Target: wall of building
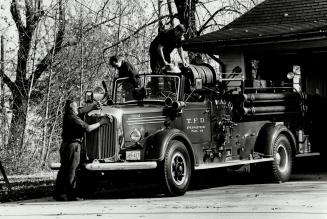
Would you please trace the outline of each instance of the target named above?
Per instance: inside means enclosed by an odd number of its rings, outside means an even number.
[[[236,79],[236,78],[241,79],[245,77],[245,62],[244,55],[242,51],[243,50],[231,49],[227,51],[226,51],[219,55],[220,60],[222,61],[225,66],[225,72],[221,72],[224,74],[223,77],[230,77]],[[240,79],[239,81],[230,81],[228,85],[230,86],[228,87],[233,87],[240,88],[241,83]],[[242,71],[242,73],[238,75],[229,75],[231,72],[232,74],[236,67],[239,67]]]

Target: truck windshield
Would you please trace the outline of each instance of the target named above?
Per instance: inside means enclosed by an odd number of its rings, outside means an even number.
[[[178,99],[178,95],[180,87],[180,79],[178,76],[162,75],[141,75],[138,80],[139,88],[144,88],[143,92],[136,92],[134,87],[129,78],[121,78],[117,79],[114,85],[114,103],[119,104],[137,102],[140,95],[144,98],[140,98],[144,101],[164,101],[169,96],[173,101]]]

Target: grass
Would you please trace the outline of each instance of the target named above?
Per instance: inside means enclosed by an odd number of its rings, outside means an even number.
[[[50,172],[42,172],[30,175],[15,175],[7,176],[11,187],[11,192],[9,189],[4,180],[1,174],[0,181],[0,202],[4,202],[15,201],[33,198],[37,198],[52,195],[54,190],[54,185],[56,177],[57,172],[54,171]]]

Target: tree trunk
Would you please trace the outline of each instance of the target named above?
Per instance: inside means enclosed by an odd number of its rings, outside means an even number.
[[[17,56],[17,64],[15,81],[2,72],[0,73],[4,82],[9,88],[12,94],[13,99],[12,114],[8,144],[8,150],[9,158],[13,158],[12,162],[16,161],[17,159],[23,151],[24,137],[26,126],[27,113],[29,100],[29,95],[33,88],[33,83],[35,84],[49,65],[53,59],[49,60],[51,56],[56,54],[61,50],[64,37],[65,27],[65,9],[62,0],[58,0],[59,18],[59,27],[57,31],[54,44],[47,54],[44,57],[36,66],[31,75],[27,77],[28,70],[27,65],[31,52],[31,43],[38,25],[45,12],[42,9],[41,1],[37,1],[38,4],[33,4],[35,1],[24,1],[25,5],[23,8],[20,4],[18,0],[11,0],[10,11],[18,31],[19,45]]]
[[[46,103],[44,120],[43,133],[42,147],[41,154],[41,162],[42,160],[41,166],[43,166],[46,159],[46,154],[47,148],[46,150],[47,144],[48,124],[49,116],[50,95],[51,89],[52,71],[52,65],[50,65],[48,83],[47,90]]]
[[[61,96],[59,102],[57,106],[57,109],[55,119],[52,126],[50,133],[49,139],[48,141],[48,145],[46,149],[46,153],[44,158],[43,159],[45,160],[42,160],[42,167],[44,167],[46,163],[49,156],[52,142],[52,138],[55,130],[58,119],[60,115],[58,114],[60,114],[60,110],[63,97],[64,96]]]
[[[186,27],[187,31],[185,35],[185,39],[189,39],[195,37],[196,35],[196,20],[195,16],[196,8],[196,0],[175,0],[175,4],[177,9],[179,21],[182,24]],[[188,53],[190,62],[191,62],[195,59],[195,54],[191,52]]]
[[[10,131],[8,149],[8,154],[13,158],[16,160],[22,152],[21,150],[23,147],[24,140],[24,136],[26,125],[28,103],[28,99],[27,97],[20,94],[19,92],[15,91],[13,94],[12,118],[11,120]]]
[[[195,24],[196,18],[195,20],[196,1],[194,0],[175,0],[175,4],[177,9],[178,15],[179,20],[181,24],[182,24],[186,27],[187,31],[186,35],[185,36],[186,39],[189,39],[194,37],[196,32],[196,22]]]

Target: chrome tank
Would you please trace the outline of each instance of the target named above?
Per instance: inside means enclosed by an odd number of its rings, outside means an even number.
[[[194,81],[193,83],[195,84],[195,79],[197,78],[201,78],[204,85],[210,85],[215,84],[217,76],[212,66],[211,66],[207,64],[196,65],[190,64],[189,66],[189,70],[190,68],[192,74],[188,74],[187,76],[192,78],[190,79]]]

